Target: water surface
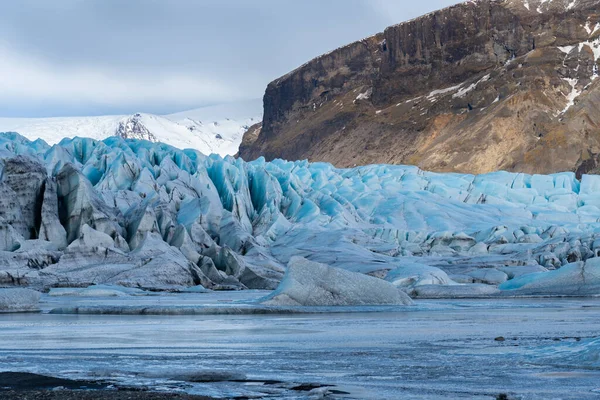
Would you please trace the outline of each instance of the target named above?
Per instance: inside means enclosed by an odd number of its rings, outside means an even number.
[[[524,399],[600,399],[600,347],[595,339],[599,334],[600,299],[519,299],[418,301],[414,307],[363,308],[346,309],[341,312],[263,315],[207,315],[185,316],[161,315],[65,315],[47,314],[52,308],[76,305],[127,305],[162,304],[168,307],[229,304],[262,296],[261,291],[118,298],[43,297],[43,313],[1,315],[0,320],[0,370],[33,372],[71,378],[99,378],[161,390],[179,390],[225,398],[237,396],[276,398],[300,398],[325,394],[330,398],[419,399],[494,398],[501,393]],[[219,377],[223,382],[184,383],[174,377],[202,373]],[[334,386],[309,392],[289,390],[302,382]]]

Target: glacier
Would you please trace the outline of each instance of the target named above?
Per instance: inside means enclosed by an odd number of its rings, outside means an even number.
[[[51,146],[42,140],[31,141],[16,133],[1,133],[0,144],[0,285],[47,289],[55,287],[84,287],[101,284],[160,290],[181,290],[191,286],[213,289],[276,289],[284,277],[287,264],[296,256],[329,266],[388,280],[411,295],[430,297],[521,295],[535,292],[516,288],[513,283],[562,276],[553,272],[574,263],[588,263],[600,253],[600,176],[586,175],[578,180],[573,172],[544,175],[498,172],[481,175],[425,172],[414,166],[372,165],[343,170],[326,163],[259,159],[249,162],[148,141],[113,137],[102,140],[83,138],[65,139]],[[566,293],[546,284],[544,295]],[[578,293],[596,294],[595,287]]]

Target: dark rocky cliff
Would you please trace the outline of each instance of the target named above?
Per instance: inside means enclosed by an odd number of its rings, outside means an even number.
[[[432,170],[480,173],[500,169],[547,173],[562,170],[588,171],[597,167],[600,148],[600,82],[597,78],[600,55],[600,0],[528,0],[482,0],[462,3],[386,29],[383,33],[354,43],[317,58],[268,85],[264,99],[264,120],[259,136],[244,142],[239,155],[247,160],[259,157],[328,161],[340,166],[371,163],[408,163]]]

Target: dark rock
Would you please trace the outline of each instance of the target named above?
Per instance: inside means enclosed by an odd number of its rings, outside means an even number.
[[[481,173],[497,170],[543,173],[571,170],[580,173],[597,170],[600,144],[600,82],[597,78],[598,62],[590,44],[600,36],[600,30],[592,32],[600,18],[597,12],[600,0],[579,0],[571,8],[569,0],[546,2],[530,0],[528,9],[522,0],[492,1],[465,2],[386,29],[377,35],[345,46],[315,59],[269,84],[264,95],[264,117],[261,128],[250,128],[240,148],[239,156],[247,160],[259,157],[327,161],[341,167],[373,163],[412,164],[430,170]],[[567,97],[575,90],[581,93],[571,106]]]
[[[60,387],[64,389],[96,389],[105,388],[107,384],[90,381],[81,381],[58,378],[31,373],[15,372],[0,372],[0,388],[18,390],[26,390],[49,389]]]

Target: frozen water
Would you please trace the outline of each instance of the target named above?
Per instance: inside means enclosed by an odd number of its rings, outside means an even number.
[[[243,397],[306,398],[307,394],[289,389],[302,383],[335,385],[329,389],[350,392],[349,398],[390,399],[492,399],[505,392],[510,398],[584,400],[598,398],[600,373],[597,368],[599,299],[495,299],[491,300],[417,300],[413,307],[355,307],[344,313],[317,313],[262,315],[197,315],[193,316],[12,314],[0,318],[0,370],[36,372],[70,378],[104,379],[133,386],[146,386],[159,390],[178,390],[224,398]],[[226,307],[237,300],[252,301],[266,292],[243,291],[239,292],[196,294],[98,298],[43,296],[41,306],[45,310],[72,305],[111,305],[123,307],[156,303],[176,307],[199,305]],[[194,377],[218,382],[188,382]]]

